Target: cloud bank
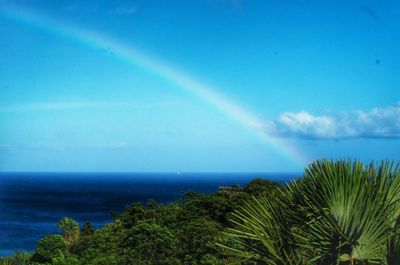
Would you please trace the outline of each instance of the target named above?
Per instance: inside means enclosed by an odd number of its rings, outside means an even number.
[[[276,121],[266,123],[266,133],[279,137],[294,137],[308,139],[343,139],[366,138],[388,138],[400,138],[400,101],[396,104],[382,108],[374,108],[369,111],[364,111],[358,110],[348,112],[344,111],[336,113],[330,113],[319,115],[314,115],[306,111],[294,112],[286,112],[281,114]]]

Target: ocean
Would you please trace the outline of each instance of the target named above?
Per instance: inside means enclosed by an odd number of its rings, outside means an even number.
[[[126,206],[136,202],[146,203],[150,199],[154,199],[159,202],[166,203],[182,198],[183,193],[188,190],[205,193],[212,193],[217,191],[219,186],[224,186],[236,184],[243,186],[253,178],[263,178],[283,182],[299,177],[301,174],[291,173],[255,173],[247,174],[241,173],[225,174],[194,174],[184,173],[180,174],[162,173],[153,174],[145,173],[51,173],[0,173],[0,256],[8,255],[18,250],[31,251],[35,249],[37,241],[44,236],[55,233],[59,233],[56,224],[58,220],[65,216],[71,217],[82,224],[87,221],[92,222],[96,228],[100,228],[103,224],[113,221],[110,212],[115,211],[123,211]]]

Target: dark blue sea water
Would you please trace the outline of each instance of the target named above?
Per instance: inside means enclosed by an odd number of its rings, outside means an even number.
[[[252,179],[259,177],[283,182],[298,177],[300,174],[285,174],[281,173],[273,174],[185,174],[143,174],[87,173],[83,174],[79,173],[70,174],[60,173],[0,173],[0,255],[8,255],[17,250],[25,250],[30,251],[35,248],[37,240],[46,235],[59,232],[56,226],[57,221],[64,216],[72,217],[81,223],[91,221],[96,227],[100,227],[105,223],[112,221],[110,211],[121,211],[128,205],[134,202],[146,203],[150,199],[154,199],[160,202],[167,203],[181,198],[183,192],[190,190],[206,193],[212,193],[217,191],[219,186],[237,184],[244,185]]]

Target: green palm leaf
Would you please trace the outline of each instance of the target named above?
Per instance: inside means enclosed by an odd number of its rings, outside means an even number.
[[[263,264],[319,264],[323,265],[338,264],[398,264],[400,253],[400,209],[399,205],[400,195],[400,176],[399,165],[392,162],[384,161],[379,164],[364,165],[358,161],[345,160],[335,161],[321,160],[313,163],[306,170],[304,176],[298,181],[293,181],[273,196],[266,196],[252,199],[234,215],[232,222],[236,227],[227,231],[227,235],[234,239],[236,247],[224,246],[229,250],[249,261],[254,261]]]

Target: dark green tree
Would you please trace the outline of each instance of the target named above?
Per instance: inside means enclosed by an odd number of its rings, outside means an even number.
[[[220,223],[227,223],[227,215],[234,210],[232,202],[230,198],[221,194],[204,194],[196,193],[190,192],[192,193],[186,193],[183,205],[182,204],[183,210],[182,215],[189,219],[200,217],[207,217],[211,219]]]
[[[167,227],[158,225],[158,224],[145,221],[139,221],[131,228],[125,231],[122,245],[124,252],[125,264],[149,264],[168,265],[177,264],[177,260],[176,256],[177,252],[176,240],[172,232]]]
[[[83,237],[89,237],[93,235],[95,230],[94,231],[93,224],[90,222],[86,222],[81,229],[80,236]]]
[[[82,228],[81,229],[79,238],[69,249],[72,254],[79,255],[88,248],[88,247],[93,235],[94,235],[95,231],[91,222],[86,222]]]
[[[63,257],[67,254],[67,246],[65,241],[63,237],[59,235],[51,235],[46,237],[45,237],[38,242],[37,250],[36,250],[32,256],[31,260],[32,262],[43,263],[50,263],[52,262],[54,258],[58,258]]]
[[[202,217],[196,218],[182,222],[177,231],[176,230],[178,242],[179,259],[186,262],[185,264],[195,264],[202,261],[203,257],[207,256],[207,260],[218,260],[218,256],[220,252],[220,248],[217,248],[215,244],[216,238],[220,235],[222,230],[222,226],[216,222],[207,218]]]
[[[281,186],[277,183],[269,180],[258,178],[249,182],[243,189],[243,191],[249,194],[255,195],[260,194],[267,193],[269,194],[274,192]]]
[[[94,234],[90,238],[90,240],[83,245],[83,249],[79,255],[81,264],[84,265],[116,265],[125,264],[123,261],[123,249],[120,243],[123,237],[123,229],[121,224],[106,224],[103,228],[96,230]]]

